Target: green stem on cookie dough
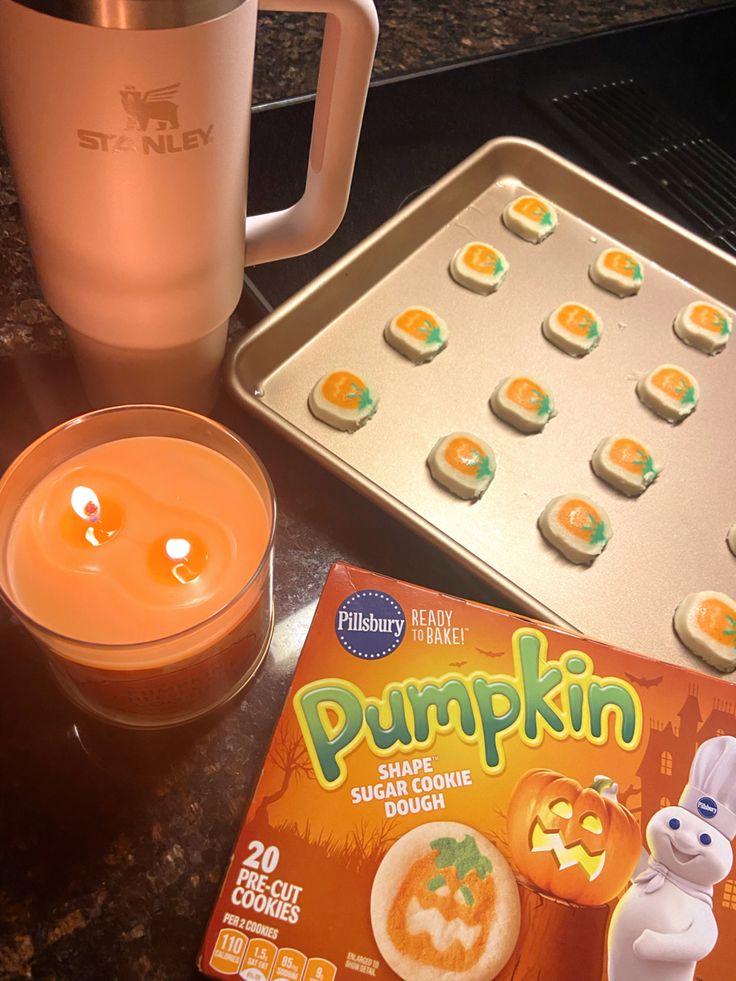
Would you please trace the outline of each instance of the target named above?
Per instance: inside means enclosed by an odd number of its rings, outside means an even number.
[[[605,524],[603,521],[597,522],[593,514],[589,513],[588,515],[589,523],[583,526],[583,530],[592,532],[589,540],[590,544],[597,544],[601,542],[607,542],[607,537],[605,533]]]
[[[550,414],[551,405],[550,398],[547,394],[543,394],[540,390],[535,388],[534,391],[535,398],[533,402],[537,407],[537,415],[542,416],[546,416]]]

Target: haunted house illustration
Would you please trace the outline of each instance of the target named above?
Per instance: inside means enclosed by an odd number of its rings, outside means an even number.
[[[706,740],[723,734],[736,736],[736,699],[732,702],[721,699],[714,699],[704,719],[701,711],[697,684],[693,684],[677,716],[679,723],[664,723],[652,719],[647,747],[637,773],[642,790],[632,788],[627,807],[640,817],[642,829],[660,808],[678,803],[680,795],[688,781],[691,762],[699,745]],[[718,913],[719,909],[736,911],[736,861],[728,878],[714,888],[714,910]],[[730,943],[736,948],[736,930],[730,929]],[[641,801],[640,808],[633,803],[638,797]],[[722,929],[720,944],[724,940]]]

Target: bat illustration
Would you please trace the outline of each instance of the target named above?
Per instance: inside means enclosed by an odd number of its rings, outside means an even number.
[[[475,648],[478,652],[485,656],[494,658],[502,656],[507,652],[503,651],[484,650],[480,648]]]
[[[663,676],[651,679],[644,678],[636,676],[630,674],[626,674],[626,677],[632,682],[643,688],[654,687],[660,684],[663,680]]]
[[[464,665],[468,662],[464,660],[460,661],[457,661],[449,662],[450,666],[459,667]]]

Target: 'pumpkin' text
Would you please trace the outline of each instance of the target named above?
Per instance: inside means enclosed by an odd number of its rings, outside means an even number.
[[[547,660],[548,640],[542,631],[526,626],[513,634],[514,676],[477,671],[465,676],[453,671],[439,678],[411,679],[387,685],[380,697],[366,696],[354,683],[341,679],[327,678],[304,686],[294,695],[294,706],[317,779],[326,790],[341,787],[347,776],[347,758],[363,741],[378,757],[420,751],[432,745],[438,734],[453,731],[465,742],[478,745],[482,767],[488,773],[500,773],[505,767],[504,742],[515,734],[528,746],[538,746],[546,735],[559,740],[571,738],[602,745],[608,741],[610,732],[622,748],[633,751],[641,741],[642,705],[634,688],[621,678],[596,676],[591,657],[580,650],[567,650],[558,661]]]

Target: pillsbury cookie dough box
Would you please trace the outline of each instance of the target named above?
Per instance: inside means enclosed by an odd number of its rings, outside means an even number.
[[[736,697],[730,683],[628,653],[543,624],[342,565],[334,566],[326,584],[203,943],[199,966],[209,977],[265,981],[330,981],[362,977],[419,981],[723,981],[736,976],[736,871],[732,843],[736,833]]]

